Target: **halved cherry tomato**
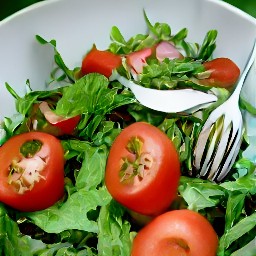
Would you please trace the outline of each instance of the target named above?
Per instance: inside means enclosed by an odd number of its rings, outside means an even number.
[[[180,174],[180,164],[178,154],[174,145],[167,135],[156,127],[144,122],[136,122],[127,127],[119,134],[111,147],[107,162],[105,180],[107,188],[114,199],[129,209],[144,215],[157,215],[167,209],[176,197]]]
[[[140,256],[144,255],[157,256],[170,256],[168,255],[177,256],[216,256],[216,253],[218,245],[218,236],[208,220],[198,213],[190,210],[185,209],[183,210],[178,210],[170,211],[158,216],[138,232],[133,242],[131,256]]]
[[[204,62],[203,65],[204,66],[206,70],[205,75],[206,73],[206,77],[202,79],[199,79],[200,84],[207,85],[207,86],[220,87],[229,88],[235,85],[240,75],[240,70],[239,68],[233,61],[228,58],[217,58],[210,61]]]
[[[18,135],[17,135],[10,138],[0,149],[0,201],[12,207],[21,211],[35,211],[44,209],[49,207],[58,201],[64,194],[64,153],[60,142],[55,136],[40,132],[30,132]]]
[[[111,75],[113,70],[117,68],[122,64],[122,60],[120,56],[108,51],[103,51],[99,50],[94,47],[84,58],[82,62],[81,72],[83,76],[89,73],[99,73],[109,78]]]
[[[73,134],[75,129],[79,122],[81,118],[80,115],[72,117],[66,118],[58,115],[53,112],[50,108],[47,102],[42,102],[39,104],[39,108],[48,122],[52,125],[58,128],[59,128],[60,131],[59,131],[58,135],[66,134],[70,135]]]

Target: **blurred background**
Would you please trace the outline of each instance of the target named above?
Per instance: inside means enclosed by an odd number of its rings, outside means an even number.
[[[48,1],[46,0],[0,0],[0,20],[1,20],[19,10],[37,2],[44,1]],[[233,5],[237,7],[246,12],[252,16],[256,18],[256,0],[223,0],[224,1]],[[218,0],[221,1],[223,1],[222,0]]]

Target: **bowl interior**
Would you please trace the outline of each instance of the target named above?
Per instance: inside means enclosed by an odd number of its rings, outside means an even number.
[[[136,34],[146,32],[146,26],[143,15],[143,9],[145,10],[149,19],[152,23],[163,22],[170,24],[173,34],[182,28],[187,27],[189,32],[188,41],[201,43],[207,31],[211,29],[218,29],[218,34],[216,56],[230,57],[243,69],[254,42],[256,34],[256,23],[253,18],[232,6],[217,0],[138,0],[121,0],[117,1],[113,0],[104,1],[98,0],[91,1],[77,0],[49,0],[31,6],[0,22],[0,36],[1,40],[0,53],[0,93],[1,97],[0,104],[0,120],[5,116],[9,116],[15,112],[15,108],[12,97],[5,88],[5,82],[9,83],[21,96],[24,92],[25,84],[28,78],[33,89],[43,89],[53,66],[53,56],[51,47],[41,45],[34,39],[37,34],[48,40],[56,39],[58,49],[67,65],[72,68],[81,64],[82,57],[91,47],[94,42],[100,50],[106,48],[110,42],[109,34],[112,26],[116,24],[127,39]]]

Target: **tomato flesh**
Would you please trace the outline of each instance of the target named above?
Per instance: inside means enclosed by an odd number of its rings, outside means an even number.
[[[113,70],[119,67],[122,63],[122,61],[121,56],[115,54],[108,51],[101,51],[95,48],[93,48],[84,58],[82,62],[81,72],[83,76],[89,73],[99,73],[107,77],[108,79],[111,75]]]
[[[44,209],[49,207],[58,201],[64,194],[64,154],[63,149],[59,140],[53,136],[42,132],[29,132],[11,137],[0,149],[0,164],[1,168],[0,173],[0,201],[20,211],[35,211]],[[35,154],[26,156],[21,153],[21,149],[24,144],[35,140],[40,141],[41,145],[40,149]]]
[[[159,129],[147,123],[141,122],[136,122],[123,130],[116,139],[111,147],[107,162],[105,179],[106,185],[113,198],[126,207],[131,210],[144,215],[157,215],[167,209],[176,197],[180,174],[180,166],[179,157],[175,148],[171,140]],[[139,156],[135,154],[129,147],[132,143],[136,143],[141,145],[141,151]],[[136,164],[139,168],[135,168]]]
[[[151,56],[151,55],[153,52],[151,48],[144,48],[144,49],[128,54],[126,60],[127,58],[127,64],[131,67],[134,72],[138,74],[142,73],[143,69],[144,66],[147,65],[146,59]]]
[[[174,45],[168,42],[164,41],[163,41],[158,44],[157,43],[156,50],[156,56],[159,61],[163,61],[165,58],[172,59],[180,59],[184,57],[182,55]]]
[[[217,246],[218,248],[218,236],[208,220],[198,213],[187,209],[182,210],[175,210],[164,213],[153,220],[138,232],[133,242],[131,256],[139,256],[144,255],[157,256],[161,255],[162,256],[182,256],[180,255],[189,256],[216,256]]]
[[[156,58],[161,62],[166,58],[170,59],[183,58],[182,54],[180,53],[174,45],[170,43],[165,41],[161,41],[161,42],[155,45],[150,48],[145,48],[131,53],[127,55],[127,64],[131,67],[133,72],[137,74],[139,74],[143,72],[143,67],[147,65],[147,58],[148,58],[155,55]]]

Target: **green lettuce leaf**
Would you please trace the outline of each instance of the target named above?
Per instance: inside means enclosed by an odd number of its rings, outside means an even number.
[[[98,233],[98,226],[96,220],[91,220],[88,214],[93,211],[96,211],[98,206],[99,207],[107,205],[110,201],[111,197],[105,187],[103,187],[98,189],[88,190],[84,188],[79,190],[71,195],[67,200],[67,201],[60,206],[56,205],[41,211],[29,213],[28,212],[25,216],[31,220],[39,227],[49,233],[59,233],[66,230],[71,229],[75,229],[82,230],[95,233]]]
[[[124,218],[125,211],[120,205],[113,201],[112,200],[110,204],[101,208],[98,222],[99,226],[99,236],[98,249],[99,255],[110,256],[125,256],[130,255],[132,242],[135,233],[130,233],[131,224]]]
[[[180,180],[180,184],[178,189],[180,193],[188,205],[188,209],[194,210],[195,211],[199,211],[203,209],[213,207],[219,204],[224,197],[225,193],[224,189],[220,186],[209,181],[205,181],[200,179],[193,178],[189,178],[184,176],[182,176]]]

